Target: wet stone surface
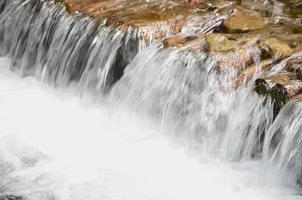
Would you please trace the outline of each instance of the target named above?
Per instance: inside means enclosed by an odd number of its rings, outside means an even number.
[[[1,195],[0,198],[0,200],[24,200],[24,198],[20,196],[10,195]]]

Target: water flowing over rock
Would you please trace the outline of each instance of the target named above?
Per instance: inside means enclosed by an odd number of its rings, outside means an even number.
[[[53,2],[39,2],[27,0],[22,3],[15,3],[11,1],[7,3],[5,10],[1,13],[0,28],[2,55],[9,55],[14,61],[11,67],[12,70],[18,70],[23,75],[35,75],[40,79],[55,85],[64,84],[69,84],[73,82],[80,83],[82,88],[91,88],[95,90],[106,90],[122,76],[123,70],[137,52],[139,44],[136,36],[137,32],[130,28],[122,31],[113,29],[105,26],[105,21],[94,22],[85,17],[68,15],[62,5],[57,5]]]
[[[297,182],[301,185],[302,177],[302,170],[301,137],[301,102],[295,103],[296,102],[291,102],[284,108],[278,117],[270,128],[267,134],[264,147],[264,157],[266,162],[270,162],[274,168],[281,172],[283,177],[283,181],[293,185]]]
[[[214,154],[219,154],[222,158],[233,160],[247,159],[256,156],[261,152],[261,145],[263,134],[268,128],[272,120],[272,115],[270,105],[265,103],[263,98],[259,98],[257,95],[249,93],[250,88],[243,88],[235,92],[225,93],[220,90],[220,83],[226,81],[232,77],[232,73],[222,72],[215,73],[211,69],[212,58],[205,55],[195,55],[181,52],[151,48],[141,52],[127,68],[123,77],[116,85],[112,91],[113,97],[131,105],[133,101],[138,102],[134,105],[141,112],[146,112],[160,119],[161,123],[168,124],[174,129],[173,133],[177,133],[176,137],[189,139],[188,147],[197,145]],[[191,135],[184,135],[183,132],[189,133]],[[234,100],[239,95],[240,99]],[[236,118],[240,115],[240,120]],[[235,139],[239,143],[234,143]],[[126,102],[123,100],[126,96]],[[236,135],[233,134],[236,129]],[[246,115],[242,115],[243,111]],[[251,119],[251,115],[255,117]],[[196,122],[195,118],[199,118]],[[247,106],[249,110],[245,109]]]
[[[3,200],[22,200],[23,198],[18,196],[8,195],[3,195],[5,196],[0,196],[0,199]]]
[[[114,107],[122,109],[128,107],[143,116],[150,116],[173,141],[198,155],[211,155],[225,162],[261,161],[264,166],[264,174],[275,170],[280,182],[285,179],[284,186],[299,190],[302,182],[301,120],[302,66],[302,46],[299,20],[291,21],[291,17],[301,15],[296,9],[286,17],[288,24],[275,20],[286,12],[290,5],[300,6],[299,2],[256,1],[144,1],[118,0],[80,1],[73,0],[55,1],[31,0],[0,0],[0,56],[8,57],[11,61],[10,69],[24,77],[31,76],[57,88],[76,88],[76,93],[96,96]],[[19,200],[24,198],[16,196],[0,196],[0,199]],[[8,163],[5,173],[11,174],[14,170]],[[25,167],[31,167],[35,162],[27,165],[21,160]],[[285,12],[281,9],[280,4],[284,5]],[[287,26],[295,27],[295,31]]]

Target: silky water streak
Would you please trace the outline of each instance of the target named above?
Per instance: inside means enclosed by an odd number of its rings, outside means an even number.
[[[280,160],[292,154],[290,149],[298,151],[299,144],[290,142],[290,136],[282,136],[274,143],[278,119],[273,123],[272,104],[269,100],[254,93],[249,83],[233,91],[223,92],[220,87],[222,83],[232,79],[237,72],[215,71],[212,67],[214,59],[203,52],[193,53],[175,49],[164,49],[160,44],[154,43],[141,48],[138,39],[138,30],[131,28],[120,30],[105,26],[105,19],[101,19],[97,22],[78,14],[72,16],[66,12],[64,6],[51,1],[17,0],[0,0],[0,52],[1,56],[0,97],[0,162],[0,195],[11,194],[32,200],[123,199],[183,199],[275,199],[299,199],[299,181],[295,177],[300,175],[299,154],[293,154],[292,161]],[[279,120],[288,111],[287,107],[281,113]],[[288,125],[296,127],[294,118]],[[292,173],[288,170],[290,166],[295,166]],[[288,181],[282,181],[288,172]],[[282,127],[278,135],[288,128]],[[299,117],[298,109],[295,115]],[[79,93],[83,99],[78,98]]]

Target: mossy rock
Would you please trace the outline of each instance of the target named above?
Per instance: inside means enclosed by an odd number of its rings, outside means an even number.
[[[269,92],[269,96],[270,96],[272,100],[274,105],[273,110],[274,117],[276,117],[282,108],[289,100],[288,94],[287,93],[283,86],[279,84],[277,84],[271,88]]]
[[[288,94],[286,90],[282,84],[277,83],[272,86],[269,86],[268,82],[265,80],[260,78],[255,81],[254,91],[259,95],[261,96],[265,96],[267,98],[271,99],[271,100],[273,104],[273,112],[274,118],[276,117],[282,108],[290,99]]]
[[[255,82],[254,91],[258,94],[262,96],[265,96],[268,92],[268,85],[265,80],[261,79],[256,79]]]

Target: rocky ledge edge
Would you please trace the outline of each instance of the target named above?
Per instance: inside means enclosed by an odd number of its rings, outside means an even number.
[[[106,18],[106,25],[119,29],[125,29],[132,26],[140,31],[138,36],[141,41],[160,41],[164,48],[176,48],[195,53],[205,52],[214,59],[213,69],[217,71],[235,71],[236,76],[221,85],[221,90],[227,92],[236,89],[253,81],[255,92],[273,99],[276,112],[290,100],[302,100],[302,0],[284,0],[272,1],[250,0],[176,0],[172,1],[164,0],[145,1],[139,0],[54,0],[58,3],[64,4],[68,12],[72,14],[79,13],[88,16],[93,20],[98,20]]]

